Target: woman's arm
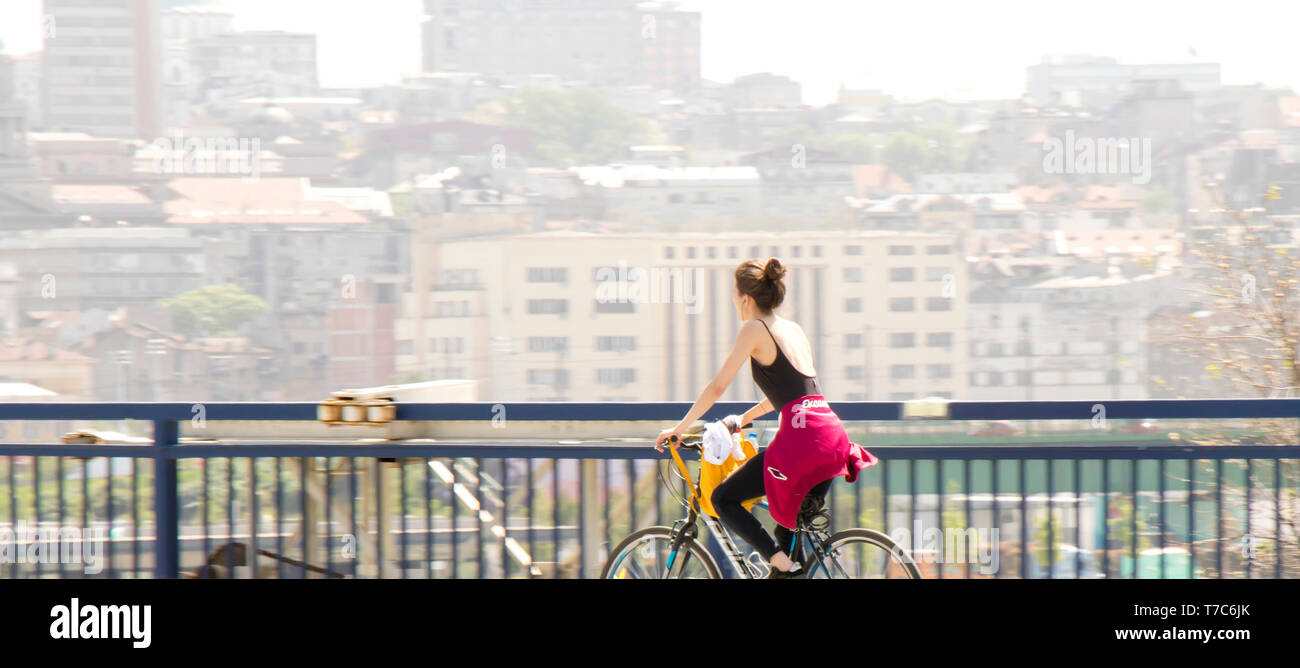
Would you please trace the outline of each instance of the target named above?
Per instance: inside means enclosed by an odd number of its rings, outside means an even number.
[[[691,408],[678,424],[671,428],[660,433],[656,446],[661,445],[669,436],[676,435],[680,437],[692,423],[706,413],[721,396],[734,378],[740,367],[753,351],[759,339],[756,331],[762,326],[750,321],[740,328],[732,350],[717,374],[700,393]],[[769,402],[767,410],[771,410]],[[751,410],[756,410],[760,405]]]
[[[752,422],[756,419],[772,411],[773,409],[770,399],[766,398],[764,400],[745,412],[741,417],[741,424],[737,426],[741,427]]]

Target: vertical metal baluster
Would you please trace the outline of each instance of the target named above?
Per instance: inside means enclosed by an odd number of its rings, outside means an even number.
[[[232,579],[235,577],[234,564],[235,522],[234,506],[236,500],[234,482],[234,458],[226,458],[227,488],[226,506],[225,511],[227,515],[227,532],[228,530],[226,557],[228,569],[227,577]]]
[[[258,495],[257,457],[250,457],[249,476],[249,517],[250,523],[247,559],[253,579],[259,579],[258,566],[258,558],[260,554],[260,545],[258,535],[258,530],[260,523],[260,509]]]
[[[39,486],[40,481],[39,472],[39,468],[40,456],[32,456],[32,477],[33,505],[36,527],[38,533],[41,520],[41,514]],[[40,560],[37,560],[34,565],[37,579],[42,576],[42,569]],[[60,497],[60,504],[63,502]],[[63,478],[59,475],[60,480]]]
[[[1216,459],[1215,464],[1216,486],[1216,512],[1217,518],[1216,541],[1216,564],[1217,576],[1220,580],[1224,577],[1223,572],[1223,544],[1223,503],[1222,499],[1223,477],[1223,459]]]
[[[8,477],[9,506],[10,514],[10,526],[16,530],[18,525],[18,503],[16,489],[15,456],[6,457],[8,469],[7,473]],[[18,577],[17,559],[10,566],[9,572],[12,579]]]
[[[138,485],[138,467],[140,460],[132,457],[131,462],[132,480],[131,503],[132,533],[131,537],[133,578],[137,579],[141,577],[139,561],[139,529],[140,525],[139,518]]]
[[[434,532],[435,526],[432,494],[431,487],[431,469],[429,465],[430,460],[426,458],[421,460],[424,480],[424,503],[426,518],[425,551],[426,571],[428,579],[432,579],[434,575],[433,565],[435,560],[434,545]]]
[[[203,518],[202,561],[206,566],[210,550],[210,527],[211,523],[210,500],[210,479],[209,475],[210,471],[210,465],[214,460],[211,458],[205,458],[201,460],[202,462],[202,506]]]
[[[1132,542],[1130,547],[1133,570],[1131,578],[1139,579],[1138,556],[1138,545],[1139,541],[1137,521],[1138,515],[1138,505],[1139,459],[1135,457],[1131,460],[1130,484],[1132,499],[1131,528]]]
[[[1076,525],[1075,537],[1076,541],[1076,579],[1082,579],[1082,552],[1083,548],[1080,503],[1082,495],[1081,476],[1081,461],[1075,458],[1072,463],[1074,498],[1074,513]]]
[[[944,536],[944,526],[942,514],[944,507],[944,496],[942,470],[943,472],[943,460],[935,460],[936,506],[936,518],[940,536]],[[944,579],[945,558],[952,558],[943,554],[941,546],[940,555],[936,569],[937,579]]]
[[[276,553],[284,555],[283,533],[284,521],[283,515],[282,458],[275,456],[275,481],[276,523],[275,527],[276,535]],[[276,567],[276,574],[279,579],[284,578],[283,568],[284,562],[277,558]]]
[[[56,488],[58,497],[56,502],[57,516],[57,522],[56,533],[63,524],[65,516],[65,497],[64,484],[63,457],[55,457],[55,473],[57,480]],[[65,577],[64,566],[61,559],[57,559],[59,578]],[[38,520],[38,532],[36,536],[37,540],[40,541],[39,526]],[[35,492],[39,495],[39,487]]]
[[[1275,513],[1275,551],[1276,557],[1274,578],[1279,580],[1282,576],[1283,564],[1285,557],[1281,538],[1282,534],[1281,514],[1282,508],[1282,479],[1281,472],[1282,460],[1275,457],[1274,461]]]
[[[1246,458],[1245,489],[1246,502],[1245,506],[1246,528],[1245,536],[1249,550],[1245,565],[1246,571],[1246,579],[1251,579],[1253,574],[1254,548],[1255,544],[1252,526],[1252,491],[1253,459]]]
[[[534,460],[529,458],[526,462],[527,468],[526,480],[527,490],[527,509],[526,516],[529,563],[527,570],[527,578],[534,579],[533,564],[536,560],[534,506]]]
[[[507,547],[507,543],[509,528],[508,518],[509,514],[509,467],[510,461],[507,457],[499,460],[501,464],[502,503],[500,520],[503,531],[501,536],[500,557],[503,579],[509,579],[509,557]]]
[[[962,488],[965,496],[963,521],[966,528],[971,528],[971,495],[970,460],[962,458],[963,478]],[[964,578],[970,579],[970,570],[969,547],[967,547],[967,554],[962,555],[964,566]]]
[[[600,460],[599,465],[603,471],[603,488],[600,495],[602,499],[602,530],[601,534],[606,550],[612,548],[610,541],[610,521],[609,517],[611,494],[610,486],[611,482],[610,467],[610,460]]]
[[[106,460],[107,467],[106,484],[106,496],[107,536],[105,546],[107,573],[108,579],[116,579],[117,575],[114,566],[114,552],[113,548],[114,538],[112,534],[114,521],[113,490],[113,458],[109,456]]]
[[[1104,578],[1109,579],[1110,574],[1109,565],[1109,510],[1110,492],[1109,477],[1111,460],[1107,459],[1100,460],[1102,471],[1102,529],[1103,533],[1102,548]]]
[[[391,525],[384,526],[382,522],[382,509],[388,504],[388,500],[382,492],[384,488],[382,481],[385,475],[384,468],[384,462],[374,459],[374,475],[372,491],[375,497],[374,510],[375,542],[377,554],[376,563],[376,579],[384,579],[383,565],[387,556],[385,552],[386,534],[391,531]]]
[[[1018,460],[1017,465],[1019,478],[1018,482],[1021,510],[1021,564],[1021,579],[1028,578],[1028,561],[1030,557],[1028,550],[1028,533],[1029,517],[1027,511],[1027,489],[1026,478],[1027,460]]]
[[[552,519],[553,525],[552,530],[553,556],[554,564],[552,578],[560,577],[559,569],[560,561],[560,487],[559,481],[560,477],[560,460],[552,458]]]
[[[326,564],[326,570],[332,572],[334,568],[333,560],[334,548],[333,542],[334,526],[332,515],[333,487],[333,458],[328,456],[324,458],[325,500],[324,506],[325,522],[325,533],[324,537]]]
[[[349,457],[349,503],[350,533],[354,546],[358,546],[358,553],[360,542],[357,527],[357,509],[356,505],[357,491],[356,457]],[[358,568],[359,554],[354,554],[351,563],[352,575],[354,579],[358,577]]]
[[[301,457],[299,463],[301,473],[299,481],[299,502],[301,533],[301,548],[302,564],[299,569],[301,579],[309,579],[309,573],[306,567],[311,557],[309,537],[314,531],[315,518],[310,516],[308,509],[309,502],[308,495],[308,480],[312,476],[315,459],[311,457]]]
[[[990,459],[991,483],[991,500],[994,530],[1000,541],[1001,532],[1000,529],[1000,509],[997,497],[999,488],[999,467],[1000,461],[996,459]],[[994,579],[999,579],[1003,570],[1000,567],[994,574]]]
[[[915,513],[917,500],[916,485],[916,470],[920,460],[909,460],[908,465],[908,492],[909,496],[908,513],[908,531],[912,533],[916,526]],[[912,536],[914,546],[919,544],[917,536]]]
[[[1047,459],[1045,463],[1046,471],[1046,479],[1047,519],[1047,545],[1048,579],[1055,579],[1055,571],[1054,566],[1055,558],[1054,549],[1055,529],[1053,521],[1054,505],[1053,501],[1054,483],[1054,468],[1055,460]]]
[[[474,515],[477,578],[481,580],[486,577],[486,573],[484,561],[484,545],[482,513],[483,512],[482,491],[483,469],[481,459],[476,457],[474,461],[474,473],[475,477],[474,492],[475,502],[478,508]]]
[[[397,467],[400,479],[400,499],[401,509],[399,521],[400,534],[400,579],[407,579],[407,559],[408,555],[407,538],[407,515],[408,501],[405,458],[397,458]]]
[[[578,563],[578,579],[586,579],[586,563],[588,556],[585,551],[585,540],[587,528],[584,521],[584,511],[586,507],[586,483],[583,467],[583,460],[575,459],[575,471],[578,483],[578,500],[575,518],[578,531],[577,552],[579,556]],[[685,488],[685,481],[682,482],[683,488]]]
[[[81,497],[81,527],[84,529],[89,526],[89,503],[88,466],[89,458],[81,458],[81,467],[82,481],[81,488],[82,492]],[[61,562],[60,567],[60,575],[62,578],[63,572],[63,566]],[[60,546],[62,543],[62,535],[59,539]],[[60,526],[64,518],[60,516]]]
[[[452,476],[451,497],[451,564],[452,578],[456,579],[459,575],[459,520],[459,498],[456,492],[456,476],[455,457],[449,461]]]
[[[1165,459],[1157,459],[1158,495],[1157,505],[1158,515],[1158,546],[1160,550],[1160,566],[1159,570],[1161,579],[1166,579],[1165,554],[1165,537],[1164,498],[1165,484],[1164,480],[1165,470]]]
[[[1195,517],[1194,513],[1195,495],[1196,464],[1198,460],[1188,459],[1187,464],[1188,477],[1187,488],[1187,536],[1189,553],[1188,578],[1192,580],[1195,576],[1196,551],[1195,538]]]

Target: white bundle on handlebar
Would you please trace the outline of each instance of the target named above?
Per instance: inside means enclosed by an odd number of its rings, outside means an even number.
[[[746,456],[742,448],[739,432],[733,433],[723,421],[709,423],[705,429],[702,440],[701,456],[710,463],[721,466],[730,457],[739,462],[744,460]]]

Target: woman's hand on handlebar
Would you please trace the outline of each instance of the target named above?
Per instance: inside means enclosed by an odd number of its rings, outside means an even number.
[[[657,437],[655,447],[658,452],[663,452],[663,446],[667,443],[673,446],[679,441],[684,430],[677,425],[672,428],[663,430]]]

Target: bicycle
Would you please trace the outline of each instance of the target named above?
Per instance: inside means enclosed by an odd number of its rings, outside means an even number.
[[[755,550],[744,558],[731,535],[719,520],[701,511],[699,503],[701,492],[676,448],[670,448],[678,477],[686,481],[691,497],[683,500],[659,471],[661,481],[687,510],[687,515],[670,526],[645,527],[630,534],[613,549],[602,570],[602,579],[655,579],[688,578],[723,579],[718,564],[698,538],[698,520],[702,519],[710,532],[717,537],[729,562],[743,578],[758,579],[768,576],[770,567]],[[815,507],[810,497],[805,499],[800,511],[792,545],[785,551],[803,568],[806,579],[889,578],[921,579],[920,572],[910,555],[886,534],[872,529],[850,528],[829,535],[830,516],[827,510]],[[697,422],[681,440],[679,447],[699,451],[704,423]],[[766,509],[766,502],[755,504]]]

